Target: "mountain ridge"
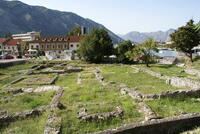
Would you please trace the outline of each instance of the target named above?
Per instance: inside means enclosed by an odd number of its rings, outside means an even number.
[[[0,18],[1,16],[0,25],[0,36],[2,36],[6,34],[4,33],[10,32],[14,34],[21,33],[23,33],[33,31],[41,31],[42,36],[64,35],[71,31],[71,30],[74,26],[79,25],[85,27],[90,30],[94,29],[101,28],[105,29],[109,34],[113,41],[114,42],[118,42],[123,41],[123,40],[111,31],[101,24],[98,23],[90,19],[81,17],[81,16],[72,12],[62,11],[51,9],[41,6],[32,6],[24,3],[20,1],[12,1],[0,0]]]
[[[170,40],[170,34],[174,32],[176,30],[174,29],[170,29],[166,31],[163,31],[159,30],[161,31],[151,32],[143,32],[133,31],[128,33],[124,35],[119,36],[125,40],[131,40],[131,41],[140,43],[144,42],[147,38],[151,37],[156,41],[161,41],[161,42]]]

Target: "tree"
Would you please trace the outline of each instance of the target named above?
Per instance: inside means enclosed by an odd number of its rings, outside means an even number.
[[[145,63],[148,68],[149,66],[149,64],[152,60],[154,56],[152,53],[152,51],[157,51],[157,49],[158,43],[153,41],[153,39],[152,38],[148,38],[144,43],[140,44],[132,49],[132,50],[127,52],[126,55],[128,59],[129,57],[129,60],[143,60]]]
[[[125,41],[120,43],[119,43],[117,48],[116,49],[116,53],[118,62],[127,63],[131,61],[126,57],[125,53],[132,50],[134,46],[133,46],[131,41]]]
[[[195,29],[199,34],[200,37],[200,21],[195,27]]]
[[[200,33],[200,22],[196,25],[195,29],[199,31]]]
[[[193,52],[192,50],[194,47],[199,45],[200,40],[200,36],[198,32],[195,28],[196,27],[193,20],[190,20],[186,25],[178,28],[179,29],[175,31],[175,32],[170,35],[173,43],[171,43],[173,44],[169,47],[174,48],[179,51],[181,51],[186,54],[186,57],[187,55],[190,59],[192,63],[193,61],[192,52]]]
[[[71,33],[70,31],[68,35],[73,36],[77,36],[81,35],[81,26],[76,26],[72,28]]]
[[[103,29],[94,29],[88,34],[83,37],[80,42],[80,47],[78,51],[78,54],[82,57],[87,61],[91,62],[96,63],[102,62],[105,56],[108,56],[112,54],[113,50],[113,46],[112,41],[109,36],[107,32]]]
[[[12,39],[13,37],[12,38],[12,33],[8,32],[6,32],[4,36],[5,38]]]

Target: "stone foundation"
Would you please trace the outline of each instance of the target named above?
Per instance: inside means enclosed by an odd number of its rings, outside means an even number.
[[[181,88],[182,87],[195,88],[199,88],[200,86],[200,82],[191,80],[186,78],[176,77],[169,77],[171,78],[167,78],[166,83],[173,86]]]
[[[118,107],[116,107],[116,111],[102,113],[90,114],[91,115],[87,114],[87,110],[86,109],[82,109],[78,112],[78,116],[77,118],[83,121],[87,121],[98,120],[110,119],[111,118],[119,117],[123,116],[123,112],[124,112],[122,108]]]
[[[8,114],[10,115],[6,114],[0,115],[0,124],[7,124],[14,121],[21,119],[27,119],[25,118],[35,117],[41,115],[47,108],[47,106],[44,106],[37,108],[33,110],[28,110],[24,112],[12,114]]]
[[[60,103],[60,99],[64,91],[63,89],[59,89],[59,91],[58,89],[52,100],[50,106],[50,114],[47,121],[44,132],[44,134],[60,134],[61,132],[61,125],[62,119],[61,117],[57,117],[55,114],[55,110],[58,106],[59,108]]]
[[[170,91],[164,91],[166,92],[151,94],[142,96],[145,98],[143,99],[155,99],[167,97],[180,96],[178,95],[182,96],[186,96],[188,97],[199,98],[200,96],[200,88],[196,89],[184,90]]]
[[[127,124],[118,128],[114,129],[110,129],[105,131],[93,133],[94,134],[177,134],[186,130],[189,130],[195,127],[200,126],[200,113],[193,113],[195,114],[191,114],[183,115],[175,117],[160,119],[149,121],[138,123],[131,124]]]

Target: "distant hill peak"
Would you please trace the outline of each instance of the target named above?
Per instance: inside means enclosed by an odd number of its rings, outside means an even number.
[[[71,12],[61,11],[49,9],[45,7],[39,6],[32,6],[19,1],[12,1],[0,0],[0,15],[1,19],[0,28],[0,36],[4,36],[5,34],[9,32],[14,34],[21,33],[25,33],[31,31],[41,31],[42,36],[61,35],[66,35],[74,26],[79,25],[85,27],[90,30],[95,29],[102,28],[106,30],[109,34],[113,41],[114,42],[119,42],[123,40],[118,36],[112,32],[102,25],[92,20],[88,19],[86,19],[76,14]]]
[[[151,37],[156,41],[166,41],[170,40],[170,34],[174,32],[176,30],[174,29],[170,29],[166,31],[163,31],[159,30],[161,31],[151,32],[143,32],[133,31],[128,33],[124,35],[119,36],[125,40],[131,40],[131,41],[140,43],[144,42],[147,38]]]

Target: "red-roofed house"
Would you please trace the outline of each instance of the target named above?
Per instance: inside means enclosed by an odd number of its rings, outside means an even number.
[[[50,36],[46,37],[39,37],[37,38],[33,41],[29,43],[29,54],[32,55],[36,54],[38,50],[39,51],[43,51],[45,52],[45,56],[50,60],[57,59],[61,59],[72,60],[77,58],[76,54],[76,50],[79,48],[81,36]]]
[[[20,40],[8,39],[4,38],[0,38],[0,55],[5,54],[9,54],[15,56],[19,56],[21,51],[21,45],[22,41]]]
[[[3,45],[6,40],[7,42],[7,39],[5,38],[0,38],[0,55],[2,55],[4,51],[3,52],[4,48]]]

